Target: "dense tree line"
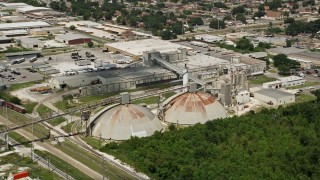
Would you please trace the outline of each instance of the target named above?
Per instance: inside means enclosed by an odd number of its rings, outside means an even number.
[[[245,116],[228,118],[223,120],[210,121],[203,125],[198,124],[194,126],[177,130],[171,126],[171,131],[163,133],[156,132],[153,136],[144,138],[138,138],[134,137],[121,143],[111,143],[104,146],[101,150],[114,155],[121,160],[133,166],[138,170],[148,174],[151,178],[158,179],[297,179],[320,179],[320,116],[319,114],[320,106],[311,101],[307,103],[292,105],[286,108],[280,107],[277,109],[263,109],[258,113],[251,112]]]
[[[292,60],[287,57],[287,55],[283,54],[279,54],[273,57],[274,66],[277,67],[280,75],[290,75],[291,72],[289,71],[292,69],[298,68],[300,67],[300,63],[297,61]]]
[[[318,20],[307,22],[299,21],[295,21],[291,19],[289,23],[290,23],[286,29],[286,34],[288,35],[295,36],[301,33],[310,33],[314,34],[320,31],[320,20]]]
[[[33,6],[44,7],[46,6],[46,3],[42,2],[43,1],[33,0],[9,0],[8,2],[16,3],[20,2],[28,4]]]

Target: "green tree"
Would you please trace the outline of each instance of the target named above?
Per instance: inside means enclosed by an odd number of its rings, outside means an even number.
[[[90,42],[87,43],[87,44],[89,48],[92,48],[94,44],[92,41]]]
[[[236,47],[239,49],[243,50],[247,50],[252,51],[254,48],[253,44],[250,42],[250,40],[244,37],[242,38],[236,42]]]
[[[278,66],[278,70],[280,75],[290,75],[290,67],[286,66],[288,65],[282,64]]]
[[[232,12],[232,15],[243,14],[245,13],[245,8],[242,6],[238,6],[234,8],[233,8],[231,12]]]
[[[246,17],[242,14],[237,14],[236,16],[236,20],[239,20],[240,21],[244,24],[248,23],[246,21]]]
[[[292,45],[292,41],[288,39],[286,41],[286,47],[291,47]]]
[[[85,20],[87,20],[91,17],[91,13],[89,11],[85,11],[84,15],[83,13],[83,19]]]
[[[318,89],[313,92],[313,93],[316,97],[316,102],[319,103],[320,101],[320,89]]]
[[[210,21],[209,27],[213,29],[224,29],[225,28],[225,24],[223,20],[215,19],[214,19]]]
[[[73,25],[72,25],[68,28],[71,30],[75,30],[77,28]]]
[[[258,7],[258,10],[261,11],[265,11],[264,4],[260,4]]]

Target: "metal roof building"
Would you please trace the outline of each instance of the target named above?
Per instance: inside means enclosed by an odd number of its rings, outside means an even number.
[[[118,104],[107,107],[91,118],[90,122],[90,126],[91,134],[96,137],[100,137],[104,139],[119,140],[125,140],[130,139],[131,136],[143,137],[150,136],[157,131],[162,131],[163,127],[158,117],[153,114],[148,108],[144,107],[134,104],[129,104],[129,93],[125,99],[123,98],[122,104]]]
[[[68,34],[57,35],[55,38],[55,40],[61,42],[65,43],[69,45],[78,44],[82,44],[86,43],[91,42],[91,38],[83,35],[79,34],[68,33]]]
[[[166,122],[187,125],[193,125],[199,123],[204,123],[211,120],[228,117],[224,108],[217,99],[208,94],[204,92],[194,92],[190,92],[179,94],[168,99],[164,103],[164,119]]]
[[[286,104],[290,103],[295,102],[295,95],[290,93],[275,89],[269,88],[265,89],[263,89],[255,92],[254,95],[255,98],[264,102],[273,104],[274,105],[279,105]]]
[[[51,26],[48,23],[40,21],[36,21],[34,22],[26,22],[12,23],[8,23],[0,24],[0,31],[10,30],[25,29],[38,28],[47,27]]]

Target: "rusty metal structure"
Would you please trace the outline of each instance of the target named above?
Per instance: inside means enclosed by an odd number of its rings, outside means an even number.
[[[218,100],[214,97],[202,91],[194,92],[189,90],[189,92],[179,94],[170,98],[165,101],[160,109],[162,111],[159,115],[161,119],[168,123],[180,124],[185,125],[193,125],[197,123],[204,123],[211,120],[228,117],[226,112],[224,108]]]

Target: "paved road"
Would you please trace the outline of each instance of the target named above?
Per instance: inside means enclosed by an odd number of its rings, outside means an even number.
[[[71,157],[55,147],[49,143],[45,142],[36,142],[35,144],[45,149],[49,152],[62,159],[81,171],[94,179],[101,179],[104,177],[98,173],[94,171],[88,167],[76,160]],[[22,129],[19,129],[15,131],[20,134],[29,140],[32,140],[32,134]],[[4,124],[8,123],[7,122],[5,118],[1,116],[0,117],[0,122]],[[13,123],[9,123],[9,125],[13,125]],[[34,138],[37,139],[37,137]]]

